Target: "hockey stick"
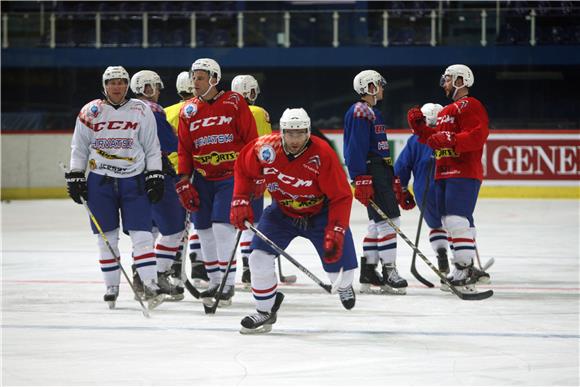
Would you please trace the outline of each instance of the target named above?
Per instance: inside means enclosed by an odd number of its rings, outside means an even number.
[[[294,275],[284,276],[282,272],[280,255],[277,256],[278,266],[279,276],[280,280],[282,283],[291,284],[295,283],[297,279],[296,275]]]
[[[238,230],[236,235],[235,244],[234,246],[226,268],[225,273],[222,278],[219,288],[215,295],[215,300],[213,304],[209,306],[204,303],[204,310],[206,314],[214,314],[217,308],[224,290],[228,275],[229,275],[232,264],[237,251],[237,248],[241,237],[242,231]]]
[[[464,300],[482,300],[493,296],[493,290],[489,290],[476,293],[462,293],[453,285],[450,282],[429,260],[408,238],[400,229],[378,206],[373,200],[370,200],[370,205],[395,231],[418,255],[440,278],[449,288],[455,295]]]
[[[186,263],[185,254],[187,250],[187,245],[189,237],[189,230],[191,222],[190,219],[190,211],[186,211],[186,217],[184,233],[182,241],[183,246],[182,253],[182,258],[181,256],[182,261],[181,280],[183,281],[185,289],[195,298],[198,299],[200,298],[200,291],[191,283],[187,277],[185,270]]]
[[[495,259],[493,257],[491,258],[482,266],[478,249],[476,244],[475,248],[476,258],[476,259],[478,263],[479,269],[485,272],[488,269],[495,263]]]
[[[335,291],[338,286],[340,281],[336,280],[333,285],[328,285],[323,282],[305,267],[301,264],[272,241],[256,228],[249,222],[245,221],[244,223],[246,227],[253,231],[256,235],[266,243],[280,255],[282,255],[287,259],[317,284],[321,287],[326,291],[331,294]]]
[[[134,286],[123,267],[120,261],[120,257],[118,257],[104,233],[99,223],[93,214],[84,198],[81,195],[80,199],[90,218],[93,223],[97,229],[101,237],[104,241],[110,252],[115,259],[119,266],[122,273],[133,292],[135,296],[134,298],[138,301],[142,309],[142,312],[145,317],[150,318],[150,315],[148,310],[143,303]],[[61,162],[59,164],[64,173],[68,173],[66,166]]]
[[[420,214],[417,232],[415,242],[415,246],[419,246],[419,242],[421,229],[423,221],[425,208],[431,179],[431,176],[433,172],[434,159],[431,157],[429,165],[428,173],[426,179],[426,184],[420,209]],[[417,253],[414,249],[413,253],[410,270],[413,275],[418,281],[422,283],[426,286],[430,288],[434,287],[434,284],[430,282],[423,277],[419,274],[416,268],[416,259]]]

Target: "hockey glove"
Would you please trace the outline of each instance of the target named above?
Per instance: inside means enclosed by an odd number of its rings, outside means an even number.
[[[182,206],[187,210],[191,212],[198,211],[200,202],[198,193],[188,180],[180,180],[176,185],[176,191],[179,197]]]
[[[67,190],[68,194],[73,201],[79,204],[82,204],[81,197],[86,201],[88,197],[88,191],[86,179],[84,172],[76,171],[72,171],[65,173],[65,179],[67,183]]]
[[[252,198],[254,199],[262,197],[266,188],[266,183],[265,178],[261,178],[259,179],[255,179],[254,181],[253,194]]]
[[[393,180],[393,185],[392,185],[394,193],[395,193],[396,199],[400,207],[405,210],[409,210],[413,209],[416,205],[414,198],[411,192],[408,191],[406,187],[402,187],[400,181],[399,177],[395,176]]]
[[[369,200],[373,199],[374,195],[372,176],[368,175],[360,175],[355,178],[354,182],[355,190],[354,194],[355,198],[365,206],[369,206]]]
[[[335,263],[342,257],[344,240],[345,234],[346,229],[338,224],[328,225],[325,230],[324,245],[324,254],[323,259],[324,263],[330,264]]]
[[[158,202],[162,199],[164,192],[164,176],[162,171],[149,171],[145,173],[145,188],[147,196],[150,202],[154,204]]]
[[[443,132],[438,132],[430,136],[427,140],[427,145],[435,150],[449,148],[453,148],[456,144],[456,140],[454,132],[441,131]]]
[[[251,223],[254,223],[254,217],[252,207],[251,207],[249,198],[245,196],[234,196],[231,203],[230,218],[230,223],[235,227],[240,230],[246,230],[246,227],[244,223],[246,220]]]
[[[426,124],[425,118],[422,112],[418,106],[415,106],[408,110],[407,117],[408,123],[414,134],[421,136],[424,131],[428,128]]]

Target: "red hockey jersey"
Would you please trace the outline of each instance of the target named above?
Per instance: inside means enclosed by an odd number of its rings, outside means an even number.
[[[438,114],[436,131],[446,131],[455,133],[456,144],[453,149],[443,149],[435,150],[436,164],[435,179],[456,178],[473,178],[481,181],[483,177],[482,155],[484,145],[489,134],[488,121],[488,114],[480,101],[467,95],[448,105]],[[427,138],[422,135],[420,142],[425,143]]]
[[[305,151],[296,158],[286,155],[282,147],[281,136],[278,132],[258,138],[243,148],[236,162],[234,184],[234,196],[240,195],[249,197],[255,178],[265,178],[267,187],[273,198],[285,214],[294,218],[313,215],[319,213],[327,201],[329,210],[328,220],[329,224],[337,223],[348,228],[352,201],[352,192],[344,171],[334,151],[326,142],[316,137],[311,137],[311,142]]]
[[[210,103],[195,97],[185,102],[180,111],[178,130],[178,173],[190,175],[194,169],[208,180],[221,180],[233,176],[234,163],[244,145],[257,138],[257,131],[254,118],[245,100],[240,94],[229,91],[223,91]]]

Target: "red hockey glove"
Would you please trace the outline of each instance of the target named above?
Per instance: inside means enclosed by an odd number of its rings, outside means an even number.
[[[354,180],[355,191],[354,194],[355,198],[365,206],[369,206],[369,200],[373,199],[374,195],[372,176],[368,175],[358,175]]]
[[[394,178],[392,187],[396,197],[397,201],[401,208],[405,210],[409,210],[413,209],[416,205],[414,198],[411,192],[408,191],[406,187],[402,187],[400,181],[399,177],[395,176]]]
[[[180,180],[176,185],[176,191],[179,197],[182,206],[187,210],[193,212],[198,211],[200,202],[198,193],[188,180]]]
[[[346,229],[338,224],[333,225],[327,225],[325,230],[324,245],[324,252],[323,261],[328,264],[336,263],[342,256],[345,233]]]
[[[252,198],[255,199],[260,197],[263,195],[266,188],[266,182],[264,178],[259,178],[261,179],[255,179],[254,181],[253,194]]]
[[[437,150],[447,148],[453,148],[456,144],[456,140],[454,132],[441,131],[443,132],[438,132],[430,136],[427,140],[427,145],[433,149]]]
[[[231,203],[230,216],[230,223],[235,227],[240,230],[246,230],[247,227],[243,224],[246,220],[251,223],[254,223],[254,217],[252,207],[251,207],[249,198],[245,196],[234,196]]]
[[[419,107],[415,106],[408,110],[407,117],[408,123],[411,128],[416,135],[421,136],[424,130],[428,128],[426,124],[425,118]]]

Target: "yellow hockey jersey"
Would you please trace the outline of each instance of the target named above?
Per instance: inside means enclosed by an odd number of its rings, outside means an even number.
[[[164,110],[166,114],[166,118],[170,125],[172,126],[175,133],[177,136],[177,130],[179,122],[179,113],[181,109],[182,106],[184,105],[185,101],[181,101],[177,103],[168,107],[164,108]]]
[[[253,105],[250,105],[249,107],[255,120],[258,133],[259,136],[263,136],[272,133],[272,127],[271,129],[270,119],[269,115],[266,110],[261,107]]]

